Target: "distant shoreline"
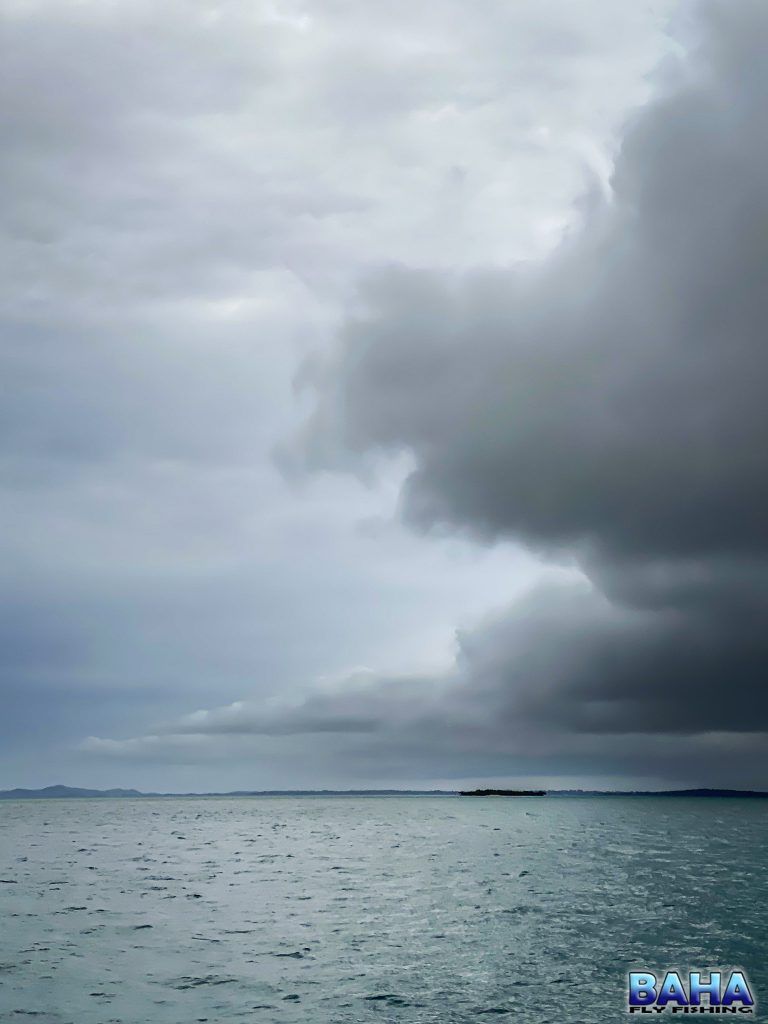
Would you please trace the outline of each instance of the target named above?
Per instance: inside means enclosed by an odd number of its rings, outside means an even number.
[[[150,792],[146,793],[133,789],[96,790],[58,785],[39,789],[17,788],[0,792],[0,800],[83,799],[232,798],[281,797],[449,797],[467,796],[482,797],[516,796],[558,798],[610,797],[727,798],[768,799],[768,792],[751,790],[713,789],[709,788],[649,791],[568,790],[521,790],[483,789],[467,791],[447,790],[352,789],[348,790],[253,790],[249,791],[168,793]]]

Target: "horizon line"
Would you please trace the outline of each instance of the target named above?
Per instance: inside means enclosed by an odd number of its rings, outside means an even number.
[[[393,787],[335,789],[331,788],[313,789],[294,788],[290,789],[244,789],[224,791],[197,791],[175,792],[144,791],[133,788],[111,787],[107,789],[54,784],[46,787],[16,787],[0,791],[0,799],[91,798],[185,798],[226,797],[291,796],[430,796],[491,795],[556,796],[571,795],[608,796],[721,796],[768,797],[768,791],[719,787],[689,787],[651,790],[589,789],[578,788],[562,789],[525,789],[485,786],[470,790],[450,789],[391,788]]]

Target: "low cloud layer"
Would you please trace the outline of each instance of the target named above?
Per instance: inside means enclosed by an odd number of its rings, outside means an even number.
[[[124,760],[187,761],[191,758],[266,757],[285,767],[297,759],[340,771],[343,778],[406,780],[478,777],[649,778],[687,784],[760,784],[768,747],[765,698],[744,696],[745,683],[755,673],[754,659],[768,656],[768,649],[739,651],[739,636],[714,622],[709,635],[703,622],[670,609],[629,609],[607,599],[585,581],[540,589],[470,632],[458,634],[456,661],[448,672],[388,677],[366,670],[279,701],[245,701],[193,713],[160,725],[152,735],[125,740],[88,739],[83,746],[88,752]]]
[[[371,758],[395,752],[410,767],[460,762],[471,772],[481,761],[499,773],[599,771],[713,782],[768,784],[768,638],[768,401],[768,295],[761,279],[768,261],[768,140],[761,126],[768,99],[768,71],[760,57],[768,40],[768,8],[756,1],[704,4],[687,57],[668,73],[665,93],[629,120],[611,179],[610,197],[586,204],[582,223],[546,261],[516,270],[454,274],[397,267],[371,276],[333,358],[309,372],[319,403],[303,437],[285,457],[310,467],[355,468],[383,455],[408,453],[414,465],[401,494],[405,520],[425,532],[459,531],[487,544],[511,540],[580,566],[589,581],[545,588],[459,639],[457,663],[447,675],[409,680],[374,677],[273,710],[245,705],[199,714],[170,728],[206,740],[224,734],[335,733],[340,750],[346,737],[367,735]]]

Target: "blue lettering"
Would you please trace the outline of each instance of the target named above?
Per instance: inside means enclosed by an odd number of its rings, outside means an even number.
[[[688,1001],[683,984],[679,976],[676,972],[667,972],[657,1000],[658,1006],[665,1006],[672,1001],[678,1005],[688,1006]]]
[[[711,972],[709,982],[702,982],[702,976],[700,972],[692,972],[690,975],[690,1001],[691,1005],[701,1005],[701,995],[705,993],[709,994],[709,1005],[720,1005],[720,994],[721,976],[720,972]]]
[[[629,974],[629,1006],[646,1006],[655,1002],[656,998],[656,991],[655,987],[657,979],[654,975],[648,972],[633,972]]]
[[[754,1006],[754,1000],[750,991],[749,986],[742,972],[732,972],[726,989],[722,998],[722,1005],[730,1006],[737,1001],[745,1006]]]

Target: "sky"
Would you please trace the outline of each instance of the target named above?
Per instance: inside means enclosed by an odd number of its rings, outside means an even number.
[[[63,784],[168,791],[295,788],[449,787],[487,783],[604,788],[695,785],[768,787],[768,406],[765,402],[768,238],[767,9],[761,0],[484,0],[273,0],[4,0],[1,13],[0,226],[0,788]]]

